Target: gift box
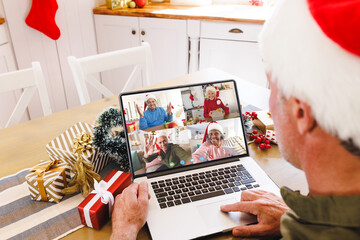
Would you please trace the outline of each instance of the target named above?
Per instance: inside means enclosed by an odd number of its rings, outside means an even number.
[[[111,9],[122,8],[127,8],[127,1],[125,0],[106,0],[106,4],[107,8]]]
[[[257,115],[255,119],[253,120],[253,124],[257,127],[265,134],[266,132],[266,130],[274,130],[274,125],[272,117],[271,119],[271,114],[267,111],[257,111],[256,113]]]
[[[131,122],[133,123],[127,124],[126,125],[127,129],[128,133],[129,133],[133,132],[139,128],[139,123]]]
[[[213,121],[223,120],[224,118],[223,110],[220,108],[217,109],[212,111],[211,112],[211,117]]]
[[[74,143],[74,139],[77,139],[80,134],[87,133],[92,133],[93,126],[89,124],[81,122],[76,123],[76,124],[46,145],[46,149],[49,156],[51,160],[55,160],[59,159],[66,162],[70,165],[71,169],[77,160],[77,156],[74,152],[72,147]],[[94,171],[98,173],[108,164],[111,159],[109,155],[101,153],[96,149],[88,149],[82,153],[82,157],[86,160],[90,162],[94,165]]]
[[[66,187],[71,178],[70,175],[70,168],[69,164],[63,161],[59,160],[51,160],[47,161],[43,161],[31,169],[29,175],[28,173],[25,177],[30,193],[31,199],[38,201],[59,202],[63,198],[62,189]]]
[[[131,184],[131,174],[119,171],[113,170],[106,178],[99,183],[95,184],[95,188],[88,197],[85,198],[84,201],[79,204],[78,209],[80,216],[82,224],[95,229],[100,229],[108,221],[111,214],[112,205],[116,195],[120,194],[124,188]]]

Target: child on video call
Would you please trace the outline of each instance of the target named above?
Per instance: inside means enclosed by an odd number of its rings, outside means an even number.
[[[207,118],[212,117],[213,111],[215,111],[220,108],[222,111],[223,115],[228,114],[229,114],[229,108],[224,105],[221,100],[221,99],[216,96],[216,91],[215,87],[211,86],[208,86],[206,89],[206,97],[207,97],[204,102],[204,117]]]

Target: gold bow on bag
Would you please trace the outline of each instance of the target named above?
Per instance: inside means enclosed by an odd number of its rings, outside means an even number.
[[[87,161],[83,157],[83,152],[90,150],[95,148],[92,145],[93,141],[90,133],[83,133],[78,135],[74,140],[73,138],[73,143],[72,147],[74,152],[77,156],[77,160],[73,167],[75,174],[74,178],[69,182],[69,187],[62,190],[64,194],[71,194],[76,192],[80,190],[84,197],[88,196],[92,190],[94,185],[94,179],[100,182],[101,178],[97,173],[93,171],[93,165]]]
[[[45,190],[43,177],[44,177],[46,171],[53,172],[61,172],[62,174],[63,179],[64,183],[64,187],[68,186],[67,185],[66,177],[64,169],[56,167],[56,165],[61,161],[59,160],[53,160],[55,161],[51,161],[44,165],[40,165],[34,166],[31,170],[30,168],[30,172],[34,172],[37,176],[36,181],[37,179],[38,184],[39,192],[41,196],[41,200],[44,201],[48,201],[47,195]]]

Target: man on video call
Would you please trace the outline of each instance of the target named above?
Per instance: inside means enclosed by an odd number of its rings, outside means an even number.
[[[186,152],[183,148],[176,144],[169,143],[166,134],[161,134],[156,138],[151,135],[149,139],[145,139],[144,160],[146,163],[146,168],[150,167],[155,165],[162,164],[156,171],[170,169],[168,168],[178,167],[184,165],[188,163],[191,157],[190,153]],[[159,152],[154,150],[155,144]]]
[[[222,206],[221,210],[225,212],[235,211],[248,212],[257,215],[258,224],[235,227],[232,232],[234,236],[281,236],[286,239],[360,239],[360,125],[358,121],[360,117],[360,102],[359,98],[360,80],[360,1],[344,0],[279,0],[271,18],[265,23],[259,42],[271,90],[269,103],[280,149],[282,156],[292,164],[305,172],[309,189],[309,195],[305,196],[285,188],[281,189],[282,199],[271,193],[259,190],[243,191],[239,203]],[[130,185],[116,200],[113,215],[113,238],[135,239],[138,231],[146,221],[148,202],[148,188],[146,183]]]
[[[172,107],[171,103],[170,102],[167,106],[166,112],[162,107],[157,107],[156,104],[157,104],[156,97],[152,95],[147,95],[145,101],[145,109],[147,106],[147,109],[143,111],[141,109],[136,103],[136,106],[137,110],[140,116],[139,127],[142,130],[156,126],[161,125],[166,122],[172,121],[173,120],[173,116],[171,111]]]

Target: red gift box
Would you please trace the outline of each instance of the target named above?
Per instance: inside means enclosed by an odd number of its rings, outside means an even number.
[[[78,208],[82,224],[95,229],[100,229],[108,221],[111,214],[112,203],[104,204],[102,200],[101,194],[97,193],[92,193],[100,190],[95,189],[91,194],[84,199],[78,206]],[[131,174],[122,172],[120,171],[112,170],[112,172],[104,179],[98,184],[102,186],[104,191],[99,192],[107,192],[103,195],[112,194],[114,199],[124,189],[131,184]],[[109,197],[107,196],[103,196],[104,198]]]

